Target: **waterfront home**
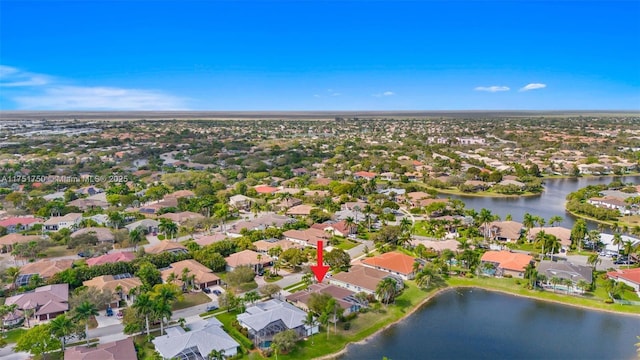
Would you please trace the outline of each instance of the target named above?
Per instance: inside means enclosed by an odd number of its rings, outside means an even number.
[[[640,268],[635,268],[631,269],[620,269],[613,271],[607,273],[608,278],[612,279],[618,282],[622,282],[634,289],[634,291],[640,295]]]
[[[113,252],[115,253],[106,254],[96,257],[87,259],[86,262],[89,267],[98,265],[102,265],[108,263],[129,262],[136,258],[135,253],[131,252]]]
[[[623,215],[631,215],[631,211],[629,206],[624,199],[618,197],[612,196],[607,196],[603,197],[593,197],[587,200],[588,203],[600,208],[610,209],[617,210]]]
[[[40,320],[47,320],[55,318],[56,316],[64,313],[69,310],[68,298],[69,298],[69,284],[55,284],[39,287],[32,291],[12,296],[5,300],[5,305],[9,305],[16,304],[18,309],[22,311],[29,310],[34,310],[33,315]]]
[[[547,235],[552,235],[556,237],[560,241],[561,245],[561,252],[565,252],[569,250],[571,245],[571,229],[557,226],[553,227],[535,227],[531,228],[526,239],[531,242],[535,241],[536,236],[543,230]]]
[[[58,216],[52,217],[43,223],[44,231],[58,231],[65,228],[73,230],[78,227],[82,219],[82,213],[69,213],[63,216]]]
[[[600,240],[604,246],[604,250],[609,254],[615,255],[619,253],[619,250],[623,248],[624,244],[629,240],[634,247],[640,243],[640,239],[639,239],[625,235],[621,235],[622,244],[618,245],[613,244],[614,239],[614,235],[612,234],[600,233]]]
[[[137,360],[137,355],[136,350],[132,338],[126,338],[117,341],[100,344],[90,347],[83,345],[67,348],[64,353],[64,360]]]
[[[267,301],[258,303],[247,308],[245,312],[237,316],[237,320],[241,326],[248,330],[249,337],[259,348],[268,347],[274,335],[287,330],[294,330],[298,337],[304,337],[312,335],[319,331],[318,325],[311,327],[304,324],[307,315],[306,312],[286,302],[276,299],[272,299]]]
[[[490,239],[496,241],[509,242],[513,242],[517,241],[520,237],[522,233],[523,228],[523,224],[519,222],[513,221],[495,221],[490,223],[489,223],[485,230],[485,225],[480,226],[479,229],[482,234],[487,234]]]
[[[308,289],[296,292],[287,296],[286,300],[298,307],[309,312],[308,303],[311,298],[312,294],[326,294],[334,298],[343,311],[342,315],[347,315],[351,313],[356,312],[362,307],[367,305],[355,298],[355,292],[338,286],[325,283],[318,283],[310,285]]]
[[[0,227],[5,228],[8,234],[10,234],[31,229],[35,224],[41,224],[43,223],[42,219],[37,218],[29,216],[19,217],[11,217],[6,219],[0,220]]]
[[[488,251],[483,254],[481,258],[482,267],[485,274],[489,275],[502,276],[508,275],[522,278],[527,265],[533,262],[533,257],[526,254],[512,252],[502,250],[504,251]],[[492,264],[492,268],[484,264]]]
[[[145,248],[145,252],[149,254],[159,254],[164,252],[177,253],[187,253],[188,249],[180,243],[167,240],[162,240],[158,244]]]
[[[4,236],[0,237],[0,252],[5,253],[11,253],[13,250],[13,248],[16,244],[27,243],[34,241],[39,241],[43,240],[43,237],[36,235],[24,235],[16,233],[11,233]]]
[[[392,276],[387,272],[359,265],[355,265],[350,267],[349,271],[331,275],[327,278],[329,283],[356,292],[364,292],[368,294],[375,295],[376,290],[379,282],[388,277],[393,277],[398,282],[399,286],[402,285],[402,279]]]
[[[67,269],[70,269],[73,265],[74,259],[50,260],[46,259],[30,263],[29,263],[20,268],[20,275],[15,284],[19,286],[24,286],[28,285],[30,278],[37,273],[42,279],[46,280],[58,273]]]
[[[83,286],[95,288],[102,292],[105,291],[109,291],[113,294],[114,298],[110,305],[113,309],[119,307],[119,301],[123,300],[130,304],[136,299],[132,292],[143,285],[141,281],[138,277],[135,277],[128,273],[123,273],[125,274],[99,276],[83,282]]]
[[[225,258],[226,264],[226,271],[232,271],[239,266],[249,266],[257,273],[265,266],[269,265],[273,260],[270,256],[261,254],[257,252],[250,250],[245,250],[240,252],[232,254]]]
[[[545,287],[553,287],[552,278],[558,278],[564,280],[562,281],[570,280],[572,284],[569,291],[583,293],[585,289],[579,289],[577,285],[581,280],[588,284],[591,284],[593,280],[592,275],[592,268],[587,266],[578,265],[565,261],[555,261],[543,260],[538,265],[537,270],[539,274],[545,275],[546,279],[543,285]],[[566,283],[561,285],[566,287]]]
[[[230,336],[224,331],[222,323],[214,317],[204,320],[199,320],[188,325],[189,331],[185,331],[181,326],[170,327],[166,329],[166,335],[155,337],[152,341],[156,350],[163,359],[207,359],[209,354],[214,350],[220,352],[224,352],[224,357],[231,357],[237,355],[237,349],[240,345]]]
[[[398,276],[405,280],[409,280],[413,279],[415,275],[414,270],[414,265],[416,262],[415,258],[399,252],[389,252],[380,255],[367,258],[361,261],[363,266],[372,268],[386,272],[393,275]]]
[[[173,273],[175,278],[174,282],[183,288],[187,285],[182,282],[183,275],[193,276],[192,282],[196,288],[201,289],[216,285],[220,283],[220,278],[214,274],[212,270],[195,260],[191,259],[189,259],[171,263],[168,268],[161,270],[161,276],[164,282],[167,282]]]

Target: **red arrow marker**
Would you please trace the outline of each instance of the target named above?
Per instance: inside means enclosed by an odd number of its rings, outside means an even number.
[[[314,274],[318,282],[321,283],[329,269],[329,266],[323,265],[323,241],[317,241],[317,265],[310,267]]]

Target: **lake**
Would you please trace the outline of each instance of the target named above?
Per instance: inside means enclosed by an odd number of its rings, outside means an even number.
[[[539,196],[526,197],[506,198],[472,197],[440,194],[439,197],[449,197],[459,199],[465,202],[467,208],[472,208],[479,212],[483,208],[490,209],[493,213],[498,215],[504,220],[507,214],[511,214],[514,221],[522,222],[525,213],[529,213],[533,215],[541,216],[548,221],[552,216],[557,215],[561,216],[565,219],[559,225],[568,228],[572,228],[575,220],[570,214],[566,213],[564,206],[568,194],[588,185],[603,184],[607,184],[617,178],[611,177],[591,177],[587,178],[545,179],[545,191]],[[640,176],[624,176],[619,178],[625,183],[631,182],[637,184],[640,182]],[[590,227],[596,227],[592,223]]]
[[[340,356],[340,360],[379,360],[386,356],[391,360],[418,359],[618,359],[636,359],[636,336],[640,335],[640,318],[588,310],[476,289],[451,289],[437,296],[400,323],[378,334],[364,345],[349,345],[346,355]]]

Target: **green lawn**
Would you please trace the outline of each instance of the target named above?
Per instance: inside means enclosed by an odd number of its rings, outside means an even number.
[[[173,304],[173,311],[187,308],[202,304],[211,302],[212,300],[205,294],[201,292],[195,293],[189,293],[183,294],[183,299]]]
[[[357,243],[347,239],[340,239],[340,243],[336,245],[332,245],[333,247],[341,249],[345,251],[349,250],[357,246],[359,244]]]
[[[26,332],[27,330],[23,328],[16,328],[16,329],[5,331],[5,340],[9,343],[16,343],[18,338]]]
[[[269,283],[275,282],[280,280],[284,277],[280,275],[276,275],[278,276],[269,277],[265,277],[264,280]]]
[[[62,245],[58,246],[54,246],[46,249],[44,253],[50,258],[57,257],[76,255],[77,253],[78,252],[74,249],[68,249],[65,245]]]
[[[300,282],[295,283],[288,286],[283,289],[288,291],[295,288],[302,286],[304,283],[304,281],[300,281]]]
[[[560,292],[554,293],[553,291],[531,290],[527,289],[522,285],[515,284],[517,279],[484,278],[468,278],[456,277],[448,279],[447,283],[452,286],[473,287],[485,288],[485,289],[502,291],[508,293],[546,300],[596,309],[616,311],[623,313],[627,313],[640,314],[640,307],[615,304],[606,304],[600,290],[601,286],[598,286],[592,298],[581,297],[565,294]],[[521,278],[520,282],[525,283]]]
[[[236,319],[239,312],[235,311],[230,312],[225,312],[218,315],[216,317],[223,325],[225,331],[240,344],[241,352],[247,356],[252,350],[254,346],[252,341],[245,336],[232,326],[232,324]],[[257,355],[261,358],[262,358],[258,353]],[[256,355],[251,355],[255,357]]]

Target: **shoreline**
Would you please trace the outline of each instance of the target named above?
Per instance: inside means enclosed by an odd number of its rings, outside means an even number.
[[[551,303],[588,310],[633,317],[640,317],[640,313],[629,313],[606,309],[596,308],[582,305],[566,303],[561,301],[548,299],[543,299],[530,295],[517,294],[504,290],[488,287],[484,287],[480,285],[457,285],[453,286],[449,286],[439,289],[426,297],[402,317],[384,326],[373,333],[360,340],[346,344],[340,351],[315,358],[313,360],[328,360],[335,359],[341,355],[345,354],[348,350],[349,346],[353,344],[358,345],[362,345],[367,343],[373,338],[378,335],[383,331],[401,322],[413,314],[423,306],[437,296],[447,291],[455,290],[460,288],[465,289],[480,289],[512,296]]]

